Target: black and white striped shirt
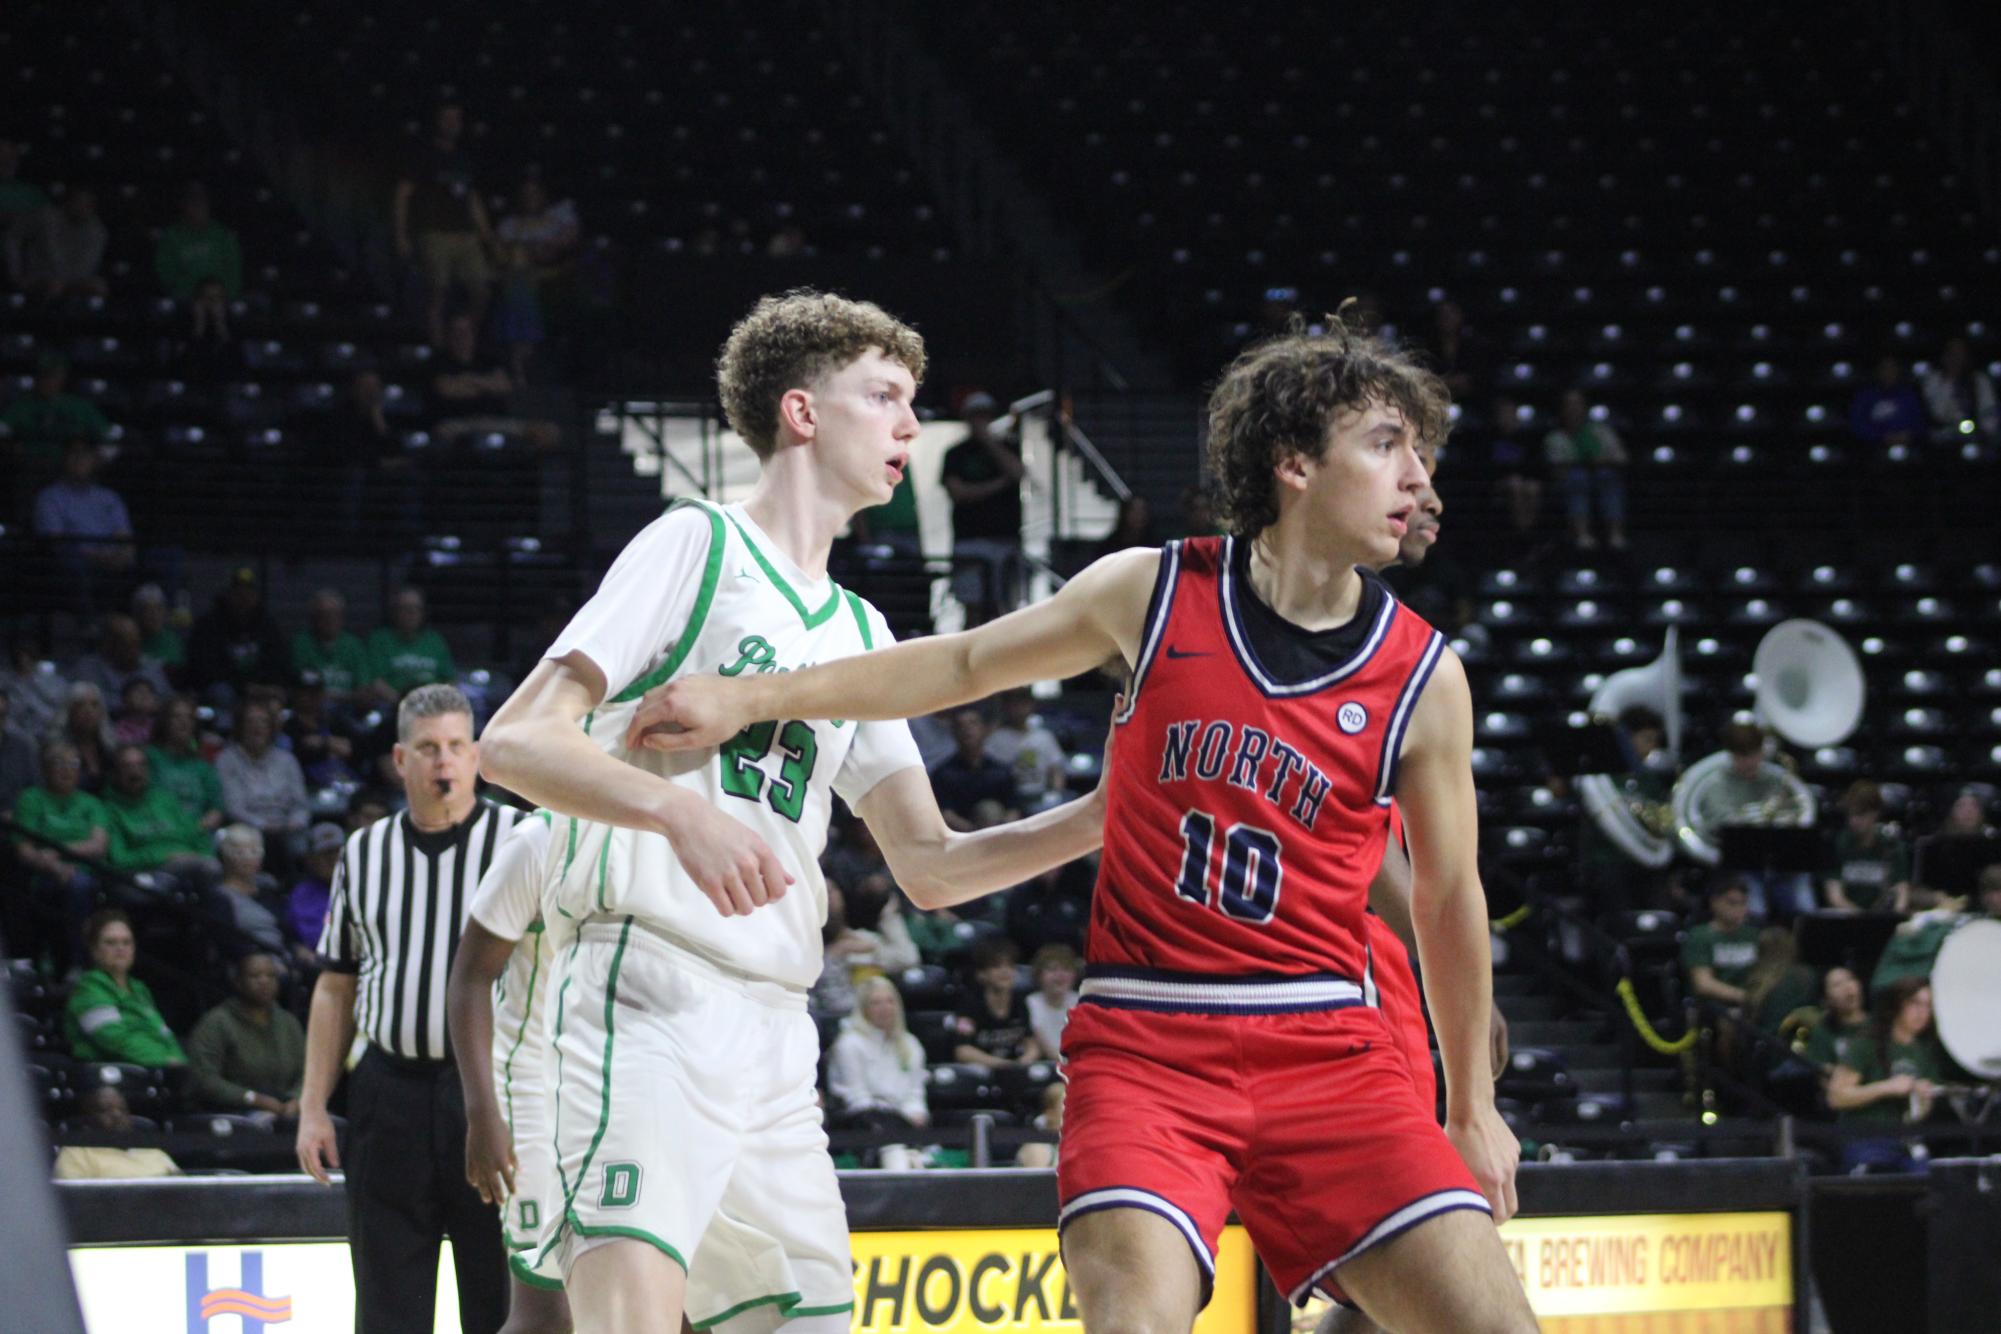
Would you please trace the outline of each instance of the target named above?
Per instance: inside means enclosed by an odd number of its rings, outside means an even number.
[[[377,821],[348,837],[333,879],[326,922],[318,949],[327,970],[359,974],[355,1006],[358,1029],[373,1045],[403,1059],[442,1060],[447,1056],[445,1001],[447,980],[474,891],[521,812],[481,798],[467,819],[449,829],[426,833],[415,828],[406,811]]]

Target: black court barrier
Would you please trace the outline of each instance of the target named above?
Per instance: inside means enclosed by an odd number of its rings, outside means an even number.
[[[1524,1165],[1518,1182],[1523,1214],[1502,1229],[1505,1246],[1548,1330],[1604,1332],[1721,1329],[1777,1334],[1805,1328],[1803,1177],[1794,1162],[1765,1159]],[[61,1183],[78,1286],[91,1328],[208,1334],[218,1313],[275,1324],[287,1334],[351,1329],[352,1307],[342,1194],[295,1176],[225,1176],[144,1181]],[[1049,1171],[996,1169],[983,1171],[847,1172],[840,1176],[854,1237],[856,1330],[891,1334],[937,1334],[1080,1328],[1055,1243],[1056,1184]],[[1197,1328],[1198,1334],[1283,1334],[1296,1316],[1262,1277],[1243,1229],[1232,1222],[1218,1251],[1215,1295]],[[439,1330],[451,1329],[453,1305],[441,1295]]]

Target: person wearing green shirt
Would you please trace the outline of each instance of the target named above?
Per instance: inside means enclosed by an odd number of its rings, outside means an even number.
[[[212,833],[224,823],[223,795],[218,773],[211,762],[202,755],[197,733],[197,714],[194,702],[186,696],[175,696],[162,707],[156,727],[154,744],[146,750],[153,784],[175,796],[205,833]]]
[[[85,927],[85,940],[95,966],[83,973],[74,986],[65,1013],[65,1032],[73,1055],[79,1060],[124,1062],[150,1067],[185,1066],[184,1051],[159,1011],[145,982],[131,975],[136,957],[136,943],[127,914],[115,908],[94,913]]]
[[[343,625],[346,607],[343,595],[331,588],[316,592],[310,604],[309,627],[296,633],[291,642],[291,660],[295,671],[316,673],[327,694],[327,702],[339,708],[357,701],[377,676],[367,647]]]
[[[386,702],[393,702],[422,685],[454,682],[457,672],[449,646],[437,631],[427,626],[424,595],[415,588],[405,588],[397,594],[392,604],[390,624],[373,631],[368,644],[376,693]]]
[[[1822,888],[1828,907],[1843,911],[1886,911],[1905,912],[1909,910],[1911,857],[1902,840],[1881,825],[1882,799],[1878,785],[1864,780],[1852,784],[1843,798],[1845,822],[1833,837],[1832,863]]]
[[[285,1120],[296,1120],[304,1071],[305,1033],[297,1017],[277,1005],[280,977],[279,961],[270,953],[252,952],[241,957],[234,972],[235,996],[205,1013],[192,1030],[187,1043],[188,1059],[194,1073],[196,1094],[206,1107],[233,1112],[263,1111]]]
[[[208,193],[199,183],[189,185],[183,195],[179,219],[162,230],[155,248],[155,270],[166,293],[176,299],[187,300],[203,281],[219,281],[230,300],[242,295],[242,255],[237,233],[213,219]]]
[[[1823,1082],[1845,1055],[1853,1039],[1867,1030],[1869,1021],[1859,976],[1849,968],[1838,966],[1829,970],[1822,982],[1822,1016],[1808,1034],[1804,1048],[1804,1056],[1822,1070]]]
[[[16,396],[0,413],[0,421],[19,448],[21,460],[39,474],[54,475],[65,446],[70,440],[81,439],[94,444],[103,442],[111,426],[97,406],[86,398],[67,392],[68,361],[59,353],[50,351],[40,357],[31,391]]]
[[[1742,1005],[1746,998],[1746,984],[1758,955],[1758,931],[1748,923],[1749,893],[1740,878],[1724,878],[1713,882],[1709,894],[1711,921],[1690,928],[1683,942],[1681,961],[1693,991],[1699,996],[1733,1007]]]
[[[906,468],[887,503],[859,511],[852,520],[854,535],[862,544],[886,546],[898,555],[915,558],[922,555],[918,506],[911,471]]]
[[[61,924],[45,923],[49,933],[44,939],[59,970],[78,958],[82,924],[94,904],[97,880],[77,859],[102,860],[109,848],[108,814],[97,797],[80,790],[82,763],[76,748],[64,740],[45,744],[41,756],[42,784],[22,791],[12,811],[17,829],[61,846],[69,856],[45,844],[17,836],[13,841],[17,858],[34,876],[30,897],[37,918],[44,916],[44,905],[52,901],[61,904]],[[15,944],[15,953],[31,954],[35,951],[25,941]]]
[[[1907,976],[1878,992],[1874,1021],[1867,1031],[1852,1038],[1830,1076],[1826,1098],[1842,1126],[1879,1127],[1889,1136],[1905,1125],[1929,1120],[1948,1067],[1932,1033],[1932,995],[1928,980]],[[1864,1139],[1844,1142],[1843,1166],[1903,1166],[1909,1154],[1896,1140]]]
[[[198,873],[219,869],[209,854],[210,840],[198,821],[173,792],[152,783],[150,762],[145,748],[127,744],[117,750],[105,800],[110,836],[107,862],[116,870],[128,873],[162,870],[172,873]]]
[[[172,674],[186,662],[185,640],[171,623],[172,610],[164,591],[156,584],[148,583],[140,586],[133,594],[131,610],[141,629],[141,653],[159,662]]]

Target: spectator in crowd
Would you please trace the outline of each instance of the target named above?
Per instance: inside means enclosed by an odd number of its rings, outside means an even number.
[[[497,228],[500,244],[524,247],[527,258],[541,280],[553,279],[576,259],[581,242],[581,222],[574,200],[552,201],[539,174],[525,173],[517,187],[510,211]]]
[[[153,783],[174,795],[205,832],[212,834],[225,820],[222,788],[216,769],[203,752],[198,731],[198,716],[195,702],[186,696],[173,696],[163,706],[154,741],[147,751]]]
[[[1880,788],[1874,782],[1859,780],[1851,784],[1843,798],[1844,823],[1832,836],[1831,869],[1822,887],[1827,907],[1840,911],[1892,911],[1900,913],[1909,911],[1911,859],[1902,839],[1882,824],[1883,801]]]
[[[31,872],[29,904],[19,906],[11,938],[23,941],[40,934],[60,969],[77,957],[83,925],[93,906],[97,887],[93,874],[81,861],[102,861],[109,849],[109,818],[101,800],[80,789],[81,766],[74,746],[58,741],[43,745],[41,759],[42,784],[24,789],[13,806],[14,827],[47,842],[15,839],[16,858]]]
[[[152,783],[147,752],[141,746],[129,745],[117,749],[112,777],[103,799],[109,827],[109,846],[105,861],[120,873],[160,872],[197,884],[209,882],[221,869],[210,855],[210,837],[170,791]]]
[[[1491,351],[1485,339],[1466,326],[1463,309],[1455,302],[1445,299],[1435,306],[1432,327],[1426,339],[1425,349],[1430,367],[1445,382],[1455,402],[1469,402],[1485,390],[1491,364]]]
[[[464,290],[467,312],[475,329],[483,322],[490,297],[491,275],[486,253],[494,236],[475,179],[474,163],[460,144],[464,129],[464,108],[448,101],[435,109],[429,138],[409,154],[393,193],[393,233],[399,259],[418,261],[424,278],[427,332],[432,346],[444,346],[444,317],[450,289],[456,284]]]
[[[1854,970],[1838,966],[1828,970],[1821,987],[1822,1015],[1807,1036],[1804,1055],[1823,1072],[1823,1081],[1846,1054],[1851,1040],[1866,1029],[1869,1022],[1861,980]]]
[[[183,337],[174,348],[174,366],[178,372],[197,382],[212,383],[223,379],[237,367],[238,360],[233,341],[229,300],[219,279],[205,278],[198,283],[187,303],[187,318]]]
[[[72,188],[60,203],[43,206],[16,219],[6,235],[6,257],[11,284],[31,296],[52,301],[74,296],[102,296],[109,290],[100,273],[109,235],[98,214],[95,193],[86,188]]]
[[[495,312],[494,338],[499,344],[507,349],[510,387],[528,384],[528,368],[536,352],[547,337],[537,276],[528,256],[527,248],[520,244],[503,244],[501,251],[502,272],[499,287],[499,299]]]
[[[276,881],[264,871],[265,838],[251,825],[239,823],[226,826],[215,839],[223,874],[217,883],[219,906],[240,937],[251,946],[304,966],[312,963],[312,953],[296,940],[288,943],[281,915],[283,908]]]
[[[422,591],[408,586],[397,593],[392,601],[390,623],[375,630],[367,642],[375,695],[384,703],[393,703],[421,685],[454,682],[458,672],[449,646],[437,629],[428,626],[426,602]]]
[[[1806,816],[1800,793],[1777,767],[1766,762],[1766,733],[1755,724],[1732,722],[1722,728],[1719,739],[1730,757],[1729,767],[1704,786],[1695,804],[1697,825],[1716,830],[1726,825],[1797,826]],[[1734,867],[1725,869],[1739,871],[1750,892],[1754,916],[1777,915],[1788,921],[1794,916],[1814,911],[1818,907],[1809,874],[1787,872],[1767,874]]]
[[[1559,408],[1558,425],[1544,437],[1544,458],[1563,489],[1573,542],[1581,550],[1594,550],[1598,544],[1592,530],[1593,510],[1605,531],[1607,543],[1615,550],[1625,549],[1626,496],[1625,470],[1629,460],[1623,441],[1607,421],[1595,421],[1583,390],[1573,388],[1564,394]]]
[[[1956,335],[1946,340],[1938,364],[1928,371],[1922,381],[1924,399],[1932,421],[1934,438],[1950,442],[1973,439],[1989,444],[2001,442],[2001,408],[1992,379],[1973,363],[1966,337]]]
[[[1043,1054],[1053,1060],[1060,1051],[1060,1039],[1070,1013],[1079,1001],[1077,983],[1082,971],[1082,962],[1076,951],[1067,945],[1050,944],[1038,950],[1032,961],[1036,989],[1025,998],[1032,1032]]]
[[[300,843],[310,820],[310,808],[302,771],[295,756],[276,746],[276,722],[269,708],[258,704],[246,704],[238,710],[235,740],[216,757],[215,766],[221,786],[225,810],[231,820],[251,827],[285,854],[276,860],[292,865],[294,847]]]
[[[95,912],[85,925],[84,937],[93,966],[81,974],[73,988],[66,1008],[65,1031],[73,1056],[83,1061],[115,1061],[155,1068],[185,1066],[186,1060],[182,1047],[160,1013],[144,980],[132,975],[136,959],[136,941],[128,915],[114,908]]]
[[[40,747],[35,737],[12,724],[12,696],[0,690],[0,811],[12,812],[20,794],[35,784],[40,773]]]
[[[838,884],[829,881],[825,888],[827,906],[822,926],[822,972],[808,992],[808,1011],[817,1018],[839,1018],[849,1015],[856,1006],[855,960],[872,950],[872,942],[849,926],[846,916],[845,896]]]
[[[945,453],[940,477],[952,504],[955,570],[952,593],[965,608],[968,629],[1012,608],[1020,575],[1022,514],[1021,487],[1025,472],[1017,439],[993,429],[999,405],[990,394],[975,391],[961,405],[969,434]]]
[[[161,697],[172,693],[163,664],[144,655],[140,627],[133,617],[123,613],[111,613],[102,620],[96,652],[80,658],[72,670],[72,680],[94,685],[106,700],[122,698],[127,683],[136,679],[146,681]]]
[[[1546,468],[1542,455],[1523,435],[1519,405],[1505,394],[1493,398],[1487,424],[1489,457],[1496,483],[1496,493],[1505,508],[1512,531],[1519,538],[1526,538],[1539,530]]]
[[[1930,1119],[1940,1085],[1945,1082],[1946,1062],[1932,1034],[1932,992],[1927,978],[1904,977],[1879,990],[1871,1028],[1852,1037],[1833,1067],[1827,1089],[1827,1101],[1843,1125],[1884,1127],[1888,1130]],[[1842,1166],[1853,1173],[1878,1168],[1901,1170],[1911,1165],[1908,1149],[1895,1138],[1844,1141]]]
[[[66,446],[75,439],[98,445],[110,435],[111,425],[94,403],[68,389],[69,365],[67,358],[51,348],[39,354],[31,390],[14,398],[0,414],[0,425],[4,425],[12,443],[12,460],[35,478],[48,478],[56,473]]]
[[[967,706],[954,712],[950,723],[955,750],[929,771],[941,811],[968,823],[973,821],[976,807],[982,800],[992,800],[1009,809],[1014,801],[1015,779],[1010,768],[991,758],[985,748],[989,728],[978,708]]]
[[[930,1120],[926,1096],[926,1066],[923,1047],[907,1030],[901,996],[890,979],[878,975],[859,987],[857,1011],[845,1020],[831,1050],[828,1079],[838,1116],[881,1129],[927,1126]]]
[[[1048,794],[1065,792],[1067,785],[1067,757],[1059,741],[1035,713],[1035,698],[1029,689],[1021,688],[1001,694],[1001,720],[986,736],[981,746],[986,758],[1007,768],[1013,777],[1014,790],[1010,805],[1026,810],[1032,808]]]
[[[141,629],[141,654],[159,663],[171,675],[185,663],[185,642],[173,623],[172,609],[164,591],[158,584],[147,583],[134,590],[131,603],[131,613]]]
[[[97,445],[75,438],[64,445],[60,477],[40,491],[35,500],[33,523],[34,534],[48,543],[59,568],[73,586],[78,610],[89,615],[103,596],[104,586],[131,571],[136,558],[133,529],[124,500],[116,491],[95,482],[101,458]]]
[[[40,644],[31,636],[17,631],[9,646],[6,665],[0,668],[0,693],[6,693],[12,704],[14,725],[35,737],[46,733],[66,708],[69,683],[55,663],[44,656]]]
[[[1399,599],[1440,631],[1453,635],[1474,621],[1474,578],[1448,553],[1442,554],[1433,550],[1442,524],[1443,502],[1434,486],[1427,484],[1416,495],[1417,508],[1410,518],[1398,561],[1382,571],[1386,582]]]
[[[1894,354],[1885,352],[1878,360],[1872,382],[1857,389],[1851,401],[1850,428],[1857,439],[1866,443],[1908,447],[1919,442],[1929,429],[1928,417],[1918,393],[1906,380],[1902,363]]]
[[[1095,855],[1050,870],[1008,890],[1003,898],[1007,934],[1025,948],[1036,951],[1048,945],[1082,946],[1089,918],[1090,895],[1095,877]]]
[[[997,936],[980,942],[972,953],[972,978],[975,988],[953,1022],[958,1039],[953,1059],[991,1069],[1007,1069],[1037,1061],[1045,1056],[1034,1034],[1025,1000],[1016,990],[1017,949],[1011,940]]]
[[[1058,1080],[1042,1089],[1039,1112],[1030,1122],[1031,1128],[1057,1137],[1055,1142],[1031,1141],[1023,1144],[1017,1152],[1016,1167],[1052,1169],[1056,1164],[1067,1097],[1067,1084]]]
[[[1939,837],[1962,837],[1983,838],[1992,836],[1994,832],[1988,820],[1984,801],[1980,792],[1972,788],[1964,788],[1954,795],[1936,832]]]
[[[113,722],[114,733],[119,745],[132,744],[143,748],[151,744],[160,708],[161,694],[145,677],[135,675],[126,681]]]
[[[1870,983],[1872,991],[1879,994],[1893,982],[1909,977],[1929,977],[1945,940],[1955,929],[1978,917],[2001,921],[2001,864],[1984,867],[1977,878],[1975,912],[1959,912],[1959,900],[1948,900],[1944,906],[1918,914],[1899,925],[1879,956]]]
[[[452,317],[431,384],[431,410],[435,418],[434,431],[443,443],[460,443],[473,436],[497,434],[524,442],[540,452],[555,448],[560,442],[560,433],[554,423],[514,415],[511,399],[516,387],[509,369],[481,355],[475,325],[470,317],[462,315]]]
[[[1745,1004],[1747,983],[1758,954],[1758,930],[1749,923],[1749,892],[1740,876],[1715,879],[1709,890],[1710,919],[1687,930],[1680,959],[1693,994],[1734,1010]]]
[[[308,627],[297,632],[290,643],[290,663],[295,672],[316,674],[329,705],[337,711],[365,705],[375,674],[368,650],[359,637],[347,630],[345,622],[346,602],[340,591],[325,587],[314,594],[310,602]]]
[[[355,780],[357,776],[351,762],[356,754],[353,739],[337,726],[327,704],[327,693],[317,673],[305,672],[300,675],[292,695],[292,703],[283,725],[284,741],[300,765],[308,786],[316,789]]]
[[[236,569],[209,611],[195,622],[188,642],[186,676],[189,687],[208,696],[211,703],[232,704],[256,685],[282,686],[292,678],[287,652],[276,621],[266,612],[257,576],[248,566]]]
[[[293,887],[287,902],[289,935],[302,942],[317,942],[323,931],[331,895],[331,885],[346,838],[344,831],[334,823],[322,822],[312,826],[308,833],[301,877]]]
[[[22,144],[13,139],[0,139],[0,237],[6,237],[15,221],[48,205],[48,197],[41,188],[18,177],[23,150]]]
[[[1812,1005],[1817,991],[1817,979],[1811,969],[1799,963],[1793,932],[1787,927],[1770,926],[1759,931],[1756,958],[1745,980],[1745,1016],[1758,1030],[1771,1035],[1778,1035],[1788,1017]]]
[[[388,816],[391,812],[392,806],[388,793],[380,787],[366,787],[357,792],[351,800],[343,822],[347,834],[351,835]]]
[[[1153,520],[1149,503],[1144,496],[1133,493],[1120,502],[1113,526],[1096,548],[1095,555],[1099,558],[1136,547],[1156,547],[1160,545],[1160,537]]]
[[[878,870],[862,876],[843,886],[846,920],[851,933],[868,943],[867,951],[849,956],[852,962],[871,965],[884,971],[893,973],[920,963],[920,954],[903,921],[901,896],[888,870]]]
[[[922,556],[921,527],[912,466],[906,467],[887,503],[859,511],[852,520],[851,530],[856,542],[865,547],[885,547],[893,556],[913,559]]]
[[[328,480],[328,495],[306,495],[300,521],[325,535],[323,539],[344,548],[371,544],[371,535],[386,529],[399,541],[416,532],[420,525],[420,486],[416,468],[397,428],[389,420],[387,391],[381,375],[373,369],[355,370],[342,403],[307,434],[306,457]]]
[[[233,975],[235,995],[202,1015],[188,1036],[187,1054],[200,1104],[219,1111],[266,1113],[280,1120],[296,1121],[304,1067],[305,1031],[297,1018],[277,1004],[281,979],[280,961],[269,953],[249,952],[238,958]]]
[[[69,687],[65,712],[62,719],[50,732],[48,740],[66,742],[76,750],[81,768],[81,785],[87,792],[100,793],[109,774],[117,742],[115,733],[111,726],[102,695],[95,685],[79,681]]]
[[[179,1174],[181,1169],[164,1150],[152,1147],[121,1147],[113,1145],[64,1145],[58,1149],[52,1175],[57,1180],[100,1179],[104,1180],[145,1179]],[[137,1128],[125,1098],[117,1085],[101,1084],[85,1092],[79,1100],[81,1129],[87,1136],[115,1138],[130,1136]]]
[[[155,247],[154,268],[165,293],[178,300],[190,300],[204,282],[219,282],[222,296],[233,300],[243,294],[242,252],[236,232],[213,218],[210,198],[204,185],[191,182],[182,193],[178,218],[162,230]]]

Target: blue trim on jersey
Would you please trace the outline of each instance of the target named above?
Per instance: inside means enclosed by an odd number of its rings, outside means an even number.
[[[1367,1008],[1367,1002],[1359,998],[1317,1001],[1247,1003],[1224,1006],[1194,1002],[1117,998],[1086,994],[1080,996],[1078,1004],[1111,1009],[1177,1014],[1227,1015],[1270,1015],[1325,1012],[1348,1008]]]
[[[1199,984],[1209,986],[1228,986],[1234,984],[1268,985],[1274,983],[1357,983],[1355,979],[1344,974],[1328,972],[1310,973],[1262,973],[1221,975],[1212,973],[1163,969],[1141,966],[1098,963],[1089,963],[1083,970],[1082,977]]]
[[[1141,689],[1160,646],[1170,619],[1177,591],[1181,560],[1182,542],[1177,540],[1165,544],[1161,550],[1161,562],[1149,603],[1140,655],[1127,690],[1124,706],[1113,718],[1114,724],[1123,724],[1133,716]]]
[[[1234,537],[1225,537],[1220,553],[1219,596],[1226,636],[1239,663],[1251,681],[1267,698],[1288,699],[1315,693],[1347,679],[1367,665],[1386,640],[1399,608],[1398,599],[1385,588],[1383,607],[1365,642],[1352,658],[1327,674],[1302,683],[1286,684],[1274,680],[1256,659],[1247,633],[1242,626],[1237,611],[1234,565]]]
[[[1379,761],[1379,778],[1375,799],[1376,805],[1386,807],[1391,803],[1401,747],[1416,705],[1443,654],[1445,646],[1444,635],[1434,630],[1432,636],[1399,697],[1385,734]]]

